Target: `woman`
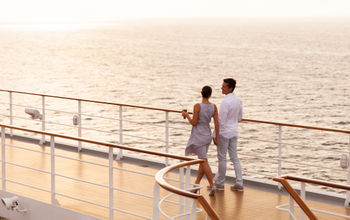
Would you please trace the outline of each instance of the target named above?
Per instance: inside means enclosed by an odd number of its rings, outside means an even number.
[[[197,155],[199,159],[203,159],[205,161],[200,164],[195,184],[199,184],[204,174],[205,174],[207,178],[210,185],[211,190],[209,195],[212,196],[215,194],[216,189],[213,181],[213,177],[211,169],[208,162],[207,155],[208,148],[211,142],[212,138],[212,134],[210,126],[211,119],[213,116],[215,127],[216,135],[214,140],[217,144],[218,140],[219,134],[218,111],[216,105],[209,102],[209,98],[211,97],[212,89],[208,86],[204,86],[201,91],[202,97],[202,102],[194,105],[193,118],[184,110],[182,112],[182,116],[188,119],[189,123],[193,126],[190,137],[185,150],[185,155]],[[197,192],[194,189],[193,192]]]

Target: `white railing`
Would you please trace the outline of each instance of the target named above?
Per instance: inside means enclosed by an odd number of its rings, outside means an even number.
[[[122,145],[127,137],[134,139],[134,143],[136,138],[143,141],[146,140],[154,142],[159,142],[164,148],[164,152],[169,153],[169,144],[179,145],[183,145],[183,142],[171,143],[169,140],[169,128],[176,130],[183,130],[183,128],[169,126],[169,112],[176,113],[180,113],[180,111],[131,105],[125,104],[83,99],[67,97],[49,95],[16,91],[0,90],[0,92],[4,92],[9,94],[9,101],[0,103],[5,107],[9,104],[9,111],[7,115],[5,111],[0,112],[0,116],[10,119],[7,123],[11,125],[21,126],[25,126],[34,122],[35,126],[41,124],[41,130],[44,131],[50,130],[49,125],[57,126],[62,126],[62,130],[76,131],[78,137],[86,137],[90,138],[89,135],[84,136],[83,131],[87,132],[91,131],[97,134],[94,138],[95,139],[106,141],[105,139],[98,138],[100,134],[104,137],[109,136],[113,136],[111,142],[117,142]],[[126,130],[131,130],[130,127],[123,127],[126,122],[134,125],[132,126],[143,126],[144,122],[140,123],[139,121],[131,120],[127,120],[123,113],[129,108],[163,112],[165,117],[157,120],[164,120],[164,125],[159,125],[152,122],[148,124],[153,127],[157,137],[153,137],[141,135],[136,135]],[[56,105],[54,108],[47,107],[48,99],[65,100],[77,102],[77,107],[76,111],[72,110],[58,110]],[[118,117],[111,116],[109,117],[100,116],[100,113],[93,113],[89,107],[83,109],[82,104],[105,105],[102,109],[109,108],[111,112],[115,110],[113,106],[117,107],[118,111]],[[104,124],[115,124],[115,126],[109,126],[110,130],[95,128],[93,127],[97,125],[84,125],[83,122],[82,117],[86,117],[88,119],[104,120]],[[42,116],[41,120],[33,120],[28,117],[24,117],[24,111],[26,108],[40,111]],[[24,96],[27,98],[18,98],[19,102],[29,102],[29,97],[39,97],[41,100],[41,106],[34,105],[40,101],[37,99],[25,105],[14,102],[14,94]],[[66,122],[69,115],[72,119],[75,115],[77,118],[77,124],[73,125]],[[56,119],[53,113],[65,115],[65,120]],[[117,159],[122,159],[122,150],[120,150]],[[42,135],[41,143],[45,143],[45,135]],[[79,141],[78,146],[79,152],[83,147]],[[165,158],[164,164],[169,164],[167,157]],[[20,120],[25,121],[22,123],[16,122],[16,120]],[[115,139],[119,132],[119,140]],[[62,103],[63,107],[66,107],[66,103]],[[69,107],[73,107],[72,103],[70,103]],[[88,113],[82,113],[84,109]],[[163,138],[161,137],[160,133],[164,134]],[[18,108],[16,112],[15,112],[14,108]],[[116,126],[118,122],[120,126]]]
[[[186,219],[197,219],[197,213],[203,211],[197,207],[198,202],[203,207],[207,214],[206,218],[208,219],[219,220],[220,218],[217,214],[202,195],[194,193],[187,191],[190,189],[195,189],[190,184],[190,165],[198,164],[204,162],[204,160],[199,159],[195,160],[179,163],[164,168],[157,173],[155,178],[156,178],[157,185],[155,187],[155,194],[154,198],[159,198],[159,191],[160,187],[161,187],[170,192],[169,194],[158,200],[154,199],[154,206],[158,206],[158,211],[155,211],[153,217],[154,220],[159,220],[159,212],[167,219],[172,220],[184,217],[188,217]],[[180,212],[177,214],[172,216],[165,211],[161,208],[161,204],[169,198],[178,194],[182,202],[185,198],[185,203],[181,202],[179,203],[184,205],[180,206]],[[186,182],[185,180],[186,185],[182,184],[179,186],[174,186],[165,180],[165,175],[174,170],[180,169],[180,174],[184,172],[183,170],[186,166]],[[180,183],[183,183],[182,175],[180,175]],[[190,199],[192,199],[192,206],[190,203]],[[197,188],[198,186],[194,187]]]
[[[138,197],[138,204],[146,198],[152,200],[159,201],[159,194],[152,192],[153,189],[150,189],[150,194],[135,192],[117,187],[113,180],[119,177],[114,175],[115,170],[126,172],[130,174],[141,175],[151,177],[154,183],[154,174],[145,172],[138,170],[133,170],[117,167],[113,164],[114,158],[113,149],[119,149],[133,151],[158,157],[166,157],[176,160],[187,161],[191,161],[191,158],[174,155],[152,151],[139,149],[103,142],[47,132],[17,127],[9,125],[0,124],[1,132],[1,166],[2,171],[1,175],[2,191],[8,191],[7,183],[19,185],[23,187],[44,192],[49,193],[51,204],[58,205],[57,196],[67,198],[92,205],[97,207],[101,207],[109,210],[109,213],[103,218],[114,219],[115,213],[118,212],[132,216],[136,216],[145,219],[152,219],[158,212],[158,205],[152,210],[154,211],[147,216],[137,213],[137,209],[127,210],[116,207],[115,200],[115,192],[119,191],[125,193]],[[56,138],[73,140],[86,144],[98,145],[108,149],[108,158],[107,163],[86,160],[56,153]],[[108,184],[83,179],[61,173],[56,168],[56,159],[63,159],[96,166],[108,168],[108,180],[105,180]],[[108,203],[106,204],[82,198],[62,192],[56,189],[60,188],[57,178],[63,178],[74,182],[78,182],[106,189],[108,189]],[[17,143],[15,144],[6,142],[6,134],[9,134],[8,130],[17,131],[21,131],[44,135],[49,138],[50,142],[49,149],[51,151],[47,152],[43,149],[39,150],[33,149],[27,145],[22,146]],[[21,164],[21,161],[11,161],[6,154],[8,148],[16,149],[20,149],[25,151],[38,153],[49,156],[50,163],[49,170]],[[45,174],[50,175],[50,185],[49,189],[29,183],[24,180],[20,181],[14,177],[11,179],[6,171],[7,166],[19,167],[19,168]],[[191,182],[180,182],[180,186],[184,184],[189,185]],[[181,207],[185,206],[181,203],[177,202],[175,204]],[[75,152],[79,156],[82,152]],[[175,202],[167,200],[164,202]],[[152,194],[157,195],[154,198]],[[181,176],[181,180],[185,179]],[[191,181],[187,177],[186,180]],[[83,210],[78,211],[83,212]]]
[[[111,143],[128,144],[140,148],[154,146],[166,153],[182,154],[190,131],[190,126],[184,122],[178,110],[165,109],[101,101],[7,90],[0,90],[0,115],[3,121],[18,126],[36,126],[43,131],[52,129],[66,131],[70,134],[74,133],[81,137],[111,142]],[[273,177],[288,174],[295,174],[308,176],[313,173],[317,179],[329,179],[350,184],[350,166],[339,167],[339,158],[343,155],[350,159],[350,130],[331,129],[274,122],[245,119],[240,124],[239,151],[244,176],[265,180],[269,180]],[[43,120],[33,120],[23,116],[25,108],[33,108],[41,111]],[[210,148],[208,153],[210,165],[216,167],[216,150]],[[75,114],[79,119],[77,125],[69,124]],[[120,148],[117,154],[117,159],[121,159],[124,153]],[[89,147],[79,142],[77,150]],[[350,201],[350,194],[348,191],[345,204],[348,205]],[[229,167],[228,175],[233,175],[233,169]],[[166,166],[170,163],[166,157],[163,162]],[[44,134],[42,135],[42,142],[47,141]],[[327,160],[327,167],[323,164]]]
[[[295,206],[300,208],[300,212],[299,216],[301,220],[304,220],[306,215],[310,220],[317,220],[317,218],[312,211],[321,213],[346,219],[350,219],[350,215],[346,215],[332,211],[317,209],[309,207],[305,202],[306,200],[306,183],[320,185],[333,188],[338,188],[348,190],[350,189],[350,185],[345,185],[335,184],[328,182],[314,180],[312,179],[302,178],[291,176],[281,176],[283,177],[273,178],[273,180],[282,184],[289,194],[289,203],[276,206],[277,210],[285,211],[289,213],[290,219],[297,219],[294,213]],[[293,189],[287,180],[290,180],[300,182],[300,195]],[[289,207],[287,209],[282,207]],[[297,206],[293,203],[296,202]]]

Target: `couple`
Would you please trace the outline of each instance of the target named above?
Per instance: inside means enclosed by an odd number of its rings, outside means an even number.
[[[222,92],[225,96],[220,106],[220,112],[219,114],[216,105],[209,102],[209,98],[211,97],[212,89],[208,86],[204,86],[201,91],[202,97],[202,102],[194,105],[193,116],[192,118],[186,111],[182,111],[182,116],[188,119],[189,123],[193,126],[191,133],[185,152],[186,155],[197,155],[199,159],[204,159],[204,162],[200,164],[195,184],[199,184],[204,174],[205,174],[210,185],[210,196],[214,195],[216,190],[224,190],[224,186],[226,171],[226,160],[227,150],[229,153],[230,159],[234,166],[236,177],[236,184],[230,187],[232,190],[243,191],[243,182],[241,168],[237,153],[238,121],[242,120],[242,101],[232,93],[236,86],[236,81],[231,78],[223,79],[222,88]],[[217,145],[218,168],[218,172],[215,184],[214,185],[212,172],[207,159],[207,151],[212,139],[210,126],[210,122],[212,117],[214,118],[215,129],[213,133],[214,144]],[[191,191],[196,193],[196,190]]]

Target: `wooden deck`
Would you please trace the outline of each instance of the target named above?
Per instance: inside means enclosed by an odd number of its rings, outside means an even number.
[[[257,219],[261,220],[286,219],[290,219],[287,213],[276,209],[275,206],[290,201],[287,196],[246,187],[244,192],[237,192],[231,191],[229,185],[225,185],[225,191],[217,191],[215,197],[208,197],[209,191],[204,187],[200,193],[204,194],[211,205],[223,220],[239,219]],[[108,185],[108,167],[104,167],[66,159],[58,157],[56,159],[56,173],[105,185]],[[56,179],[56,192],[93,201],[108,206],[108,189],[102,187],[67,179],[57,176]],[[141,175],[118,170],[114,170],[115,177],[114,181],[115,187],[152,196],[155,181],[154,177]],[[50,169],[50,155],[27,151],[6,146],[6,161],[49,171]],[[152,217],[152,199],[129,194],[117,190],[114,194],[115,199],[114,206],[119,209],[136,212],[141,215]],[[50,175],[27,169],[9,164],[6,164],[6,178],[50,190]],[[59,196],[57,196],[58,203],[63,207],[81,212],[104,219],[108,219],[108,210],[105,208]],[[31,198],[50,203],[50,195],[51,194],[13,183],[6,182],[7,191]],[[56,149],[57,154],[79,159],[84,160],[93,161],[97,163],[108,164],[107,160],[102,158]],[[342,207],[314,202],[306,201],[311,207],[333,211],[349,215],[350,211]],[[125,163],[115,162],[115,166],[125,168],[147,172],[153,174],[159,171],[152,168]],[[7,144],[25,147],[38,150],[45,152],[50,152],[49,148],[42,147],[38,145],[19,142],[18,141],[6,140]],[[138,217],[125,214],[115,211],[114,219],[143,219]],[[179,208],[167,203],[162,206],[166,211],[171,213],[177,211]],[[315,213],[319,219],[346,219],[323,214]],[[198,219],[204,219],[204,213],[198,214]],[[162,195],[166,194],[165,190],[161,190]],[[207,185],[203,179],[202,185]],[[296,208],[296,214],[300,210]]]

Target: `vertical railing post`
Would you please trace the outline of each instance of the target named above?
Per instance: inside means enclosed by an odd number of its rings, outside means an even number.
[[[123,112],[122,106],[119,106],[119,141],[120,145],[123,145],[123,121],[122,110]],[[119,149],[119,154],[118,152],[117,157],[116,159],[118,160],[122,159],[123,155],[123,150],[121,149]]]
[[[45,131],[45,97],[46,96],[42,95],[42,114],[41,118],[42,122],[42,131]],[[46,135],[42,134],[42,139],[41,137],[40,145],[43,145],[45,142],[45,136]]]
[[[292,220],[296,219],[294,217],[294,200],[292,196],[290,194],[289,197],[289,205],[290,219]]]
[[[153,215],[152,220],[158,220],[159,218],[159,209],[160,193],[160,187],[157,182],[155,182],[153,194]]]
[[[191,211],[191,215],[190,219],[192,220],[196,220],[197,214],[196,210],[197,208],[197,199],[193,199],[192,210]]]
[[[278,140],[278,176],[280,177],[282,174],[282,128],[280,124],[278,127],[279,128],[278,137],[279,135]],[[279,182],[278,185],[279,190],[281,190],[281,185]]]
[[[168,147],[169,143],[169,121],[168,116],[169,118],[168,114],[169,115],[167,111],[165,113],[165,152],[168,153],[169,151]],[[167,156],[165,159],[165,165],[167,166],[169,165]]]
[[[344,206],[346,207],[350,207],[350,191],[347,191],[346,193],[346,197]],[[347,171],[347,184],[350,185],[350,166],[348,166]],[[349,136],[349,144],[348,148],[349,152],[348,154],[348,158],[350,158],[350,134]]]
[[[10,125],[13,125],[13,102],[12,97],[12,93],[10,90],[9,95],[9,103],[10,107],[9,105],[10,121]],[[13,130],[11,129],[10,129],[10,135],[12,138],[13,134]]]
[[[82,134],[82,121],[81,106],[81,100],[78,100],[78,137],[81,138]],[[80,141],[78,141],[78,151],[79,153],[82,149],[82,142]]]
[[[51,165],[51,204],[55,204],[56,202],[55,194],[56,196],[55,187],[55,147],[54,136],[51,136],[50,139],[50,147]]]
[[[114,218],[114,209],[113,211],[114,205],[114,190],[113,173],[113,164],[114,160],[113,149],[112,147],[109,147],[109,219],[113,220]]]
[[[185,188],[188,189],[191,187],[191,171],[190,166],[187,166],[186,169],[186,182],[185,180],[186,185]],[[187,196],[185,199],[185,211],[186,213],[190,212],[191,209],[190,204],[190,200]],[[186,215],[186,219],[189,219],[189,217],[190,216]]]
[[[184,167],[180,167],[179,170],[179,181],[180,179],[179,183],[180,189],[184,189]],[[179,196],[179,201],[180,207],[178,208],[180,208],[179,212],[181,215],[184,211],[184,199],[183,199],[184,197],[180,195]],[[181,219],[183,219],[182,217]]]
[[[305,189],[306,191],[305,184],[306,186],[305,182],[301,182],[301,187],[300,194],[301,194],[300,196],[303,201],[305,201],[306,197],[306,193]],[[305,218],[305,214],[303,210],[301,208],[300,211],[300,220],[304,220]]]
[[[6,161],[5,153],[6,149],[5,148],[5,127],[1,127],[1,149],[2,155],[1,153],[2,165],[2,190],[5,191],[6,191],[6,163],[5,159]]]

